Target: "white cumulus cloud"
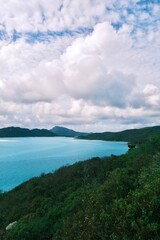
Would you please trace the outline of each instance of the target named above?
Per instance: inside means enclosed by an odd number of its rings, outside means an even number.
[[[137,1],[131,4],[127,1],[98,1],[88,0],[84,3],[80,1],[55,1],[31,0],[27,2],[16,0],[5,2],[0,0],[1,5],[0,14],[0,111],[1,126],[15,125],[33,127],[51,127],[56,124],[74,127],[78,130],[86,130],[93,131],[123,129],[129,127],[138,127],[159,124],[160,116],[160,58],[159,33],[160,25],[157,20],[154,25],[152,20],[157,19],[159,6],[151,4],[148,8],[148,12],[143,11]],[[14,40],[14,30],[17,35]],[[143,27],[138,27],[142,23]]]

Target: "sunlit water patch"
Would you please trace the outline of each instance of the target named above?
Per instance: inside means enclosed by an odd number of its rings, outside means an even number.
[[[101,157],[106,156],[110,156],[111,154],[118,155],[125,153],[128,149],[127,143],[121,142],[112,142],[88,140],[79,140],[71,138],[59,137],[52,138],[12,138],[2,139],[0,142],[0,190],[7,191],[11,189],[25,181],[33,177],[38,176],[42,173],[46,173],[51,172],[57,169],[62,166],[75,163],[75,162],[85,160],[96,156]]]

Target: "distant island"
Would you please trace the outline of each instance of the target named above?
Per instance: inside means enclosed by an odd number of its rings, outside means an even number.
[[[49,130],[47,129],[32,129],[16,127],[9,127],[0,129],[0,137],[52,137],[59,137],[57,136],[66,137],[73,137],[79,139],[95,140],[114,141],[122,141],[135,144],[141,143],[148,139],[149,138],[153,137],[159,133],[160,133],[160,126],[147,127],[138,129],[130,129],[118,132],[113,132],[93,133],[88,133],[75,131],[71,129],[59,126],[56,126]]]
[[[53,137],[57,136],[68,137],[73,137],[84,136],[88,134],[89,133],[78,132],[68,128],[57,126],[56,126],[49,130],[47,129],[37,129],[39,128],[33,129],[23,128],[17,127],[13,127],[13,126],[11,127],[1,128],[0,131],[0,135],[1,139],[3,137]]]
[[[1,139],[3,137],[52,137],[57,136],[56,134],[46,129],[33,129],[31,130],[26,128],[14,127],[6,127],[8,128],[4,128],[0,129],[0,135]]]
[[[85,136],[89,134],[87,133],[74,131],[74,130],[67,128],[58,126],[54,126],[56,127],[53,127],[50,131],[59,136],[72,137]]]

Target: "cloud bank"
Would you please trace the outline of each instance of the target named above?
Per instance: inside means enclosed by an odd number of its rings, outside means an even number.
[[[53,1],[42,1],[31,0],[26,3],[19,0],[11,0],[5,3],[0,0],[1,5],[0,16],[0,115],[1,127],[13,125],[31,127],[45,127],[49,128],[55,125],[60,125],[72,127],[78,130],[92,131],[119,130],[127,128],[155,125],[159,124],[160,118],[160,47],[159,43],[160,35],[160,22],[158,18],[160,10],[159,3],[135,1],[131,3],[127,1],[103,1],[87,0],[84,5],[81,1]]]

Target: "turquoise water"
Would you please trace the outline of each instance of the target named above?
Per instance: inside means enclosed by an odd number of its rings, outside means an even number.
[[[71,138],[59,137],[49,138],[10,138],[0,139],[0,190],[7,191],[11,189],[25,181],[33,177],[38,176],[42,173],[46,173],[51,172],[57,169],[62,166],[75,163],[75,162],[88,159],[97,156],[101,157],[106,156],[110,156],[111,154],[118,155],[125,153],[128,149],[127,144],[123,142],[112,142],[83,140],[79,140]]]

